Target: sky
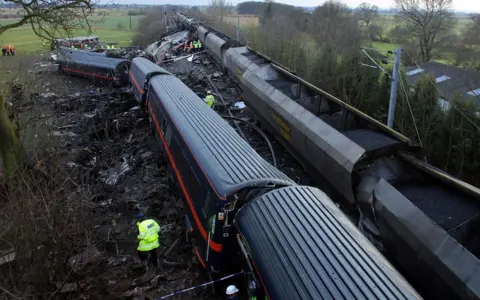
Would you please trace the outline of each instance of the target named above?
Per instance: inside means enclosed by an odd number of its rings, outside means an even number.
[[[117,3],[126,4],[130,4],[134,3],[139,4],[154,4],[158,5],[167,4],[190,5],[208,5],[209,0],[134,0],[118,0]],[[480,12],[480,0],[453,0],[453,8],[458,11],[473,12]],[[345,3],[349,6],[354,7],[358,6],[361,2],[366,2],[377,5],[381,8],[394,8],[394,0],[341,0],[341,2]],[[275,2],[288,4],[297,6],[314,7],[322,4],[325,0],[275,0]],[[234,5],[245,1],[239,0],[226,0]]]

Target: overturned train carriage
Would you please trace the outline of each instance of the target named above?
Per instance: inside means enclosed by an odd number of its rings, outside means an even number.
[[[239,233],[238,239],[247,262],[251,269],[249,286],[255,288],[264,286],[263,292],[270,299],[282,300],[303,299],[422,299],[419,295],[383,256],[362,234],[325,194],[316,188],[301,186],[294,186],[274,190],[250,202],[240,210],[235,219],[235,223]],[[254,292],[261,295],[262,290]]]
[[[215,44],[206,42],[207,49],[212,55],[240,85],[244,93],[244,99],[262,123],[297,159],[309,173],[314,174],[320,187],[337,200],[342,201],[344,208],[355,211],[360,208],[360,224],[364,233],[377,243],[377,247],[385,247],[390,256],[418,287],[424,287],[423,293],[429,297],[473,299],[480,297],[480,240],[477,233],[480,224],[480,190],[434,168],[414,157],[421,157],[419,148],[407,138],[322,90],[301,79],[276,63],[271,63],[265,57],[244,46],[228,48],[228,44],[221,42],[214,32],[206,33]]]
[[[154,124],[161,143],[170,162],[171,168],[188,206],[187,221],[188,227],[197,234],[199,242],[195,250],[197,255],[203,266],[214,272],[224,271],[228,258],[236,254],[235,237],[231,230],[234,217],[237,209],[260,194],[275,188],[295,184],[289,178],[260,157],[228,124],[212,110],[192,91],[178,79],[164,71],[152,76],[148,82],[148,93],[146,99],[148,111]],[[137,63],[138,59],[134,59],[133,65]]]
[[[60,71],[72,75],[86,78],[90,78],[99,83],[108,83],[120,86],[124,86],[129,84],[128,74],[130,65],[130,61],[126,60],[106,57],[107,56],[97,53],[70,49],[62,47],[62,49],[58,52],[56,62],[59,66]]]

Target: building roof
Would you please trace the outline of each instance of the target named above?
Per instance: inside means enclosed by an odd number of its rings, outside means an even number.
[[[467,99],[471,99],[480,105],[480,72],[435,62],[427,62],[429,63],[420,64],[418,69],[417,66],[405,68],[406,76],[408,83],[412,85],[425,75],[430,74],[436,79],[436,83],[441,92],[439,96],[445,99],[452,99],[456,92],[461,92]]]

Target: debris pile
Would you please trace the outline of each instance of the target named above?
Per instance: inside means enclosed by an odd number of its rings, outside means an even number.
[[[68,295],[69,299],[97,299],[142,297],[148,295],[155,298],[205,281],[190,245],[184,241],[183,226],[184,204],[171,187],[166,165],[145,112],[141,110],[132,95],[126,91],[107,88],[99,89],[88,85],[86,80],[61,77],[72,84],[67,91],[49,84],[48,91],[32,93],[23,108],[38,112],[36,124],[48,128],[48,134],[56,146],[47,150],[61,155],[65,167],[78,188],[88,190],[91,195],[92,220],[96,220],[97,244],[88,246],[84,251],[70,258],[67,263],[72,275],[63,282],[56,282],[57,294]],[[156,219],[161,227],[159,256],[160,268],[146,271],[137,257],[137,230],[135,216],[138,211]],[[209,289],[203,289],[187,295],[187,299],[214,299]],[[2,257],[2,262],[11,259],[8,252],[9,256]]]

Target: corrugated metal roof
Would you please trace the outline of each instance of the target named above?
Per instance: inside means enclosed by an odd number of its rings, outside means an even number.
[[[235,221],[241,233],[247,242],[253,259],[271,299],[281,300],[306,299],[422,299],[417,293],[369,241],[362,234],[329,198],[317,188],[296,186],[272,191],[251,202],[241,209],[237,215]]]
[[[162,100],[162,105],[166,107],[169,114],[174,120],[178,129],[207,175],[219,194],[223,196],[229,195],[241,186],[256,180],[268,180],[280,182],[284,184],[295,184],[288,177],[262,158],[245,140],[241,138],[231,126],[213,110],[208,107],[203,101],[180,80],[174,76],[156,76],[151,79],[151,87]]]

